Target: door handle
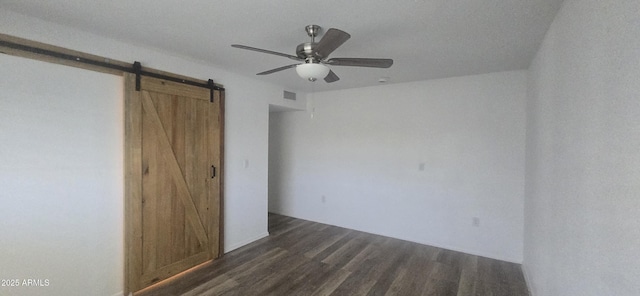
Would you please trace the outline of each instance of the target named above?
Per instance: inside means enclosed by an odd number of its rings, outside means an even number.
[[[216,174],[216,167],[212,165],[211,168],[211,177],[212,179],[215,178]]]

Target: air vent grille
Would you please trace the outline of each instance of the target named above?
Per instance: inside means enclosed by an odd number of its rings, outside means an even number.
[[[284,91],[283,96],[284,99],[292,100],[296,100],[296,93],[287,91]]]

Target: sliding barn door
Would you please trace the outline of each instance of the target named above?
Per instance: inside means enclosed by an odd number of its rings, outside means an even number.
[[[221,245],[221,190],[222,130],[223,122],[221,93],[215,90],[213,103],[209,89],[141,76],[140,91],[135,91],[135,76],[127,74],[125,102],[125,149],[126,185],[127,279],[128,291],[134,292],[219,256]]]

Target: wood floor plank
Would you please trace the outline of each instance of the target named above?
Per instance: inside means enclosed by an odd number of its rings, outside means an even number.
[[[202,284],[187,292],[182,294],[182,296],[196,296],[203,295],[209,293],[209,294],[215,291],[219,293],[223,291],[220,290],[225,290],[225,287],[233,287],[237,286],[237,282],[226,275],[223,275],[212,279]]]
[[[311,271],[305,274],[305,278],[301,279],[289,288],[289,294],[280,294],[283,295],[311,295],[315,293],[322,294],[329,294],[334,290],[339,286],[350,273],[347,271],[319,262],[313,260],[309,263],[318,265]]]
[[[407,269],[405,268],[401,268],[398,272],[396,277],[393,281],[388,289],[384,295],[387,296],[391,296],[402,295],[401,291],[405,277],[407,274]]]
[[[421,295],[428,296],[456,296],[458,291],[459,281],[460,275],[456,266],[447,265],[439,262],[431,262],[431,270],[428,276],[425,284],[425,288]]]
[[[408,251],[412,245],[408,242],[397,240],[390,240],[381,246],[382,253],[377,257],[372,257],[371,260],[365,260],[362,265],[359,272],[365,271],[369,273],[371,277],[379,279],[370,291],[368,295],[371,296],[384,295],[389,289],[393,282],[403,270],[408,262],[410,255]],[[397,246],[392,249],[386,249],[390,246]]]
[[[345,237],[351,233],[351,231],[343,231],[345,232],[335,234],[330,238],[322,242],[316,246],[311,250],[305,253],[305,257],[306,256],[310,258],[314,258],[327,251],[327,249],[332,247],[338,242],[342,241],[342,245],[345,241],[346,243]],[[340,246],[337,246],[325,255],[321,257],[323,259]]]
[[[476,295],[476,283],[477,279],[476,275],[474,271],[468,269],[464,269],[461,274],[459,283],[458,284],[458,291],[456,296],[472,296]]]
[[[369,274],[355,273],[351,273],[330,295],[338,296],[343,295],[367,295],[377,282],[375,279],[367,275]]]
[[[324,263],[330,264],[335,266],[341,268],[347,264],[357,255],[365,249],[368,243],[358,238],[350,240],[324,259],[321,261]]]
[[[327,296],[332,294],[337,288],[339,286],[352,274],[347,271],[341,269],[337,269],[335,273],[334,273],[316,290],[309,295],[314,296]],[[304,293],[300,295],[305,295]]]
[[[263,256],[258,257],[254,260],[249,261],[227,272],[230,277],[235,279],[240,283],[252,281],[257,276],[263,276],[265,271],[268,271],[271,266],[279,261],[279,260],[286,259],[287,251],[282,249],[276,249],[271,256],[268,252]]]
[[[276,261],[270,262],[266,268],[260,272],[253,272],[245,277],[236,278],[239,284],[239,291],[229,291],[233,293],[225,293],[220,295],[272,295],[268,291],[278,284],[283,278],[287,277],[290,273],[309,260],[308,258],[300,255],[294,255],[287,252],[289,256],[287,256]]]
[[[424,280],[433,276],[433,273],[440,271],[435,267],[436,263],[426,258],[422,258],[418,256],[412,256],[406,266],[407,271],[404,276],[402,281],[400,282],[401,286],[398,290],[398,295],[421,295],[426,288],[425,285],[429,282]]]
[[[354,256],[349,262],[342,267],[342,268],[350,271],[357,270],[358,266],[362,266],[363,262],[369,258],[372,254],[375,250],[376,247],[372,244],[368,244],[363,248],[361,249],[359,253]]]
[[[273,270],[280,275],[271,277],[272,284],[267,288],[256,290],[263,295],[294,295],[293,291],[297,289],[310,279],[319,270],[323,269],[320,262],[311,260],[301,255],[295,255],[295,257],[300,258],[303,263],[287,270]]]
[[[197,296],[208,295],[224,296],[229,295],[298,295],[302,296],[353,295],[386,295],[471,296],[529,296],[520,265],[439,248],[279,215],[269,214],[269,236],[227,254],[217,260],[206,263],[194,270],[135,294],[136,296],[175,295]]]
[[[305,239],[300,239],[296,242],[285,247],[292,252],[303,254],[308,257],[313,257],[313,254],[318,253],[325,249],[321,247],[325,243],[327,247],[338,239],[340,238],[336,236],[332,232],[321,230],[309,233],[309,236],[306,236]]]
[[[196,295],[199,296],[216,296],[230,291],[238,286],[238,284],[235,280],[231,279],[228,279],[220,284],[215,286],[212,288],[203,292],[203,293]]]

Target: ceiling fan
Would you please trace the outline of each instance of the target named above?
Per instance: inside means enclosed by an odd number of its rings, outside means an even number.
[[[270,74],[295,67],[299,76],[310,81],[315,81],[319,78],[323,78],[328,83],[338,81],[339,77],[330,69],[325,65],[340,66],[375,67],[376,68],[389,68],[393,63],[393,59],[355,58],[335,58],[327,59],[328,56],[351,37],[348,33],[334,28],[329,28],[319,42],[315,43],[315,38],[318,34],[321,28],[319,25],[309,25],[304,28],[310,38],[311,36],[311,42],[307,42],[299,44],[296,49],[296,56],[238,44],[233,44],[232,47],[276,55],[292,59],[298,61],[299,63],[289,65],[258,73],[256,75],[265,75]]]

